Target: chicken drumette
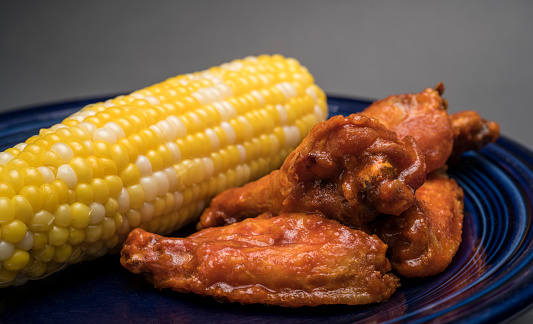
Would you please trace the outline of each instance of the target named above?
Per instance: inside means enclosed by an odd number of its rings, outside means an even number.
[[[444,170],[440,169],[429,174],[426,182],[416,191],[417,202],[398,217],[394,216],[384,215],[369,225],[370,230],[381,238],[388,246],[388,253],[394,270],[406,277],[424,277],[434,275],[443,271],[449,264],[456,253],[461,242],[463,218],[463,202],[464,198],[463,191],[459,186],[456,181],[448,177]]]
[[[478,150],[490,143],[494,143],[499,136],[499,126],[496,122],[484,120],[476,111],[463,111],[447,115],[447,101],[441,98],[445,86],[440,82],[434,89],[428,88],[421,93],[393,95],[375,102],[360,113],[366,116],[376,118],[390,130],[397,133],[400,138],[409,135],[414,137],[425,158],[428,173],[441,167],[446,163],[456,162],[462,153],[471,150]]]
[[[456,253],[461,242],[463,218],[463,191],[455,181],[447,176],[443,168],[429,173],[425,183],[416,191],[417,202],[399,217],[387,215],[383,215],[369,226],[389,247],[388,251],[394,270],[405,277],[424,277],[434,275],[443,271],[449,264]],[[479,150],[488,144],[496,141],[499,136],[499,125],[494,122],[485,120],[476,111],[463,111],[450,115],[452,129],[454,136],[453,152],[447,162],[452,164],[457,162],[463,152],[471,150]]]
[[[496,141],[500,135],[500,128],[497,122],[492,121],[488,121],[480,116],[476,111],[463,111],[450,115],[451,123],[454,136],[454,140],[453,151],[449,159],[448,163],[455,163],[459,160],[461,153],[471,150],[479,150],[488,144]]]
[[[384,99],[374,102],[359,114],[371,117],[376,118],[391,131],[396,133],[401,138],[408,136],[414,137],[425,158],[427,173],[442,167],[450,155],[454,144],[454,138],[450,118],[447,112],[447,103],[441,96],[444,91],[444,85],[440,83],[434,88],[428,88],[420,93],[392,95]]]
[[[408,136],[401,139],[394,133],[389,131],[375,119],[353,114],[347,117],[336,116],[315,126],[299,146],[287,158],[280,169],[256,181],[239,188],[231,188],[218,195],[201,216],[199,228],[226,225],[267,212],[276,215],[289,212],[319,213],[329,218],[338,220],[347,225],[354,227],[368,223],[382,213],[398,215],[414,204],[414,191],[425,182],[426,172],[424,159],[413,138]]]
[[[388,273],[391,265],[385,255],[387,246],[375,236],[343,226],[339,222],[316,215],[302,214],[285,214],[275,217],[260,217],[248,219],[228,226],[205,229],[185,238],[167,238],[138,229],[131,232],[123,247],[121,264],[131,272],[144,274],[158,289],[169,288],[182,292],[192,292],[213,297],[219,300],[244,303],[259,303],[293,307],[329,304],[347,304],[352,305],[365,304],[387,300],[399,285],[398,277]]]

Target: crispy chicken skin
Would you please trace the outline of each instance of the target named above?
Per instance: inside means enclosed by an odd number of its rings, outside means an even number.
[[[382,213],[399,215],[414,203],[414,191],[425,182],[426,172],[424,158],[412,137],[408,136],[401,139],[394,133],[387,130],[378,120],[354,114],[347,117],[335,116],[324,122],[317,124],[303,141],[287,158],[280,169],[256,181],[239,188],[231,188],[216,196],[201,216],[198,228],[226,225],[267,212],[275,215],[290,212],[320,213],[328,218],[335,219],[348,226],[356,226],[368,223]]]
[[[339,222],[311,214],[284,214],[276,217],[260,217],[252,218],[228,226],[205,229],[185,238],[167,238],[138,229],[131,232],[121,252],[121,264],[131,272],[144,274],[158,289],[169,288],[181,292],[190,292],[213,297],[218,300],[245,303],[260,303],[291,307],[337,304],[359,305],[387,300],[399,285],[398,277],[388,273],[391,265],[385,255],[387,246],[375,236],[343,226]]]
[[[359,114],[371,117],[376,118],[391,131],[397,133],[400,138],[408,135],[414,137],[418,145],[425,157],[426,166],[428,173],[443,166],[451,153],[453,145],[453,134],[450,119],[447,112],[447,102],[440,97],[444,91],[444,85],[440,83],[434,88],[428,88],[420,93],[392,95],[382,100],[376,101]]]
[[[454,163],[458,161],[462,153],[471,150],[478,150],[490,143],[496,142],[500,135],[500,129],[499,124],[493,121],[488,121],[484,119],[475,111],[463,111],[450,115],[451,123],[454,136],[454,141],[453,150],[448,163]]]
[[[443,170],[439,169],[429,174],[426,183],[418,189],[416,193],[417,202],[399,217],[384,215],[369,225],[372,231],[376,234],[389,246],[388,251],[393,269],[398,273],[406,277],[425,277],[440,273],[449,265],[458,249],[461,240],[463,219],[463,202],[464,198],[463,191],[453,179],[449,178]]]

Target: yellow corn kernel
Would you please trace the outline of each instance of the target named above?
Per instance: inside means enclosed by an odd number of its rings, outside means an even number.
[[[66,243],[58,247],[57,245],[55,248],[55,253],[53,259],[54,262],[58,263],[62,263],[66,262],[72,257],[73,253],[72,245]]]
[[[16,195],[11,200],[13,205],[15,218],[16,218],[27,224],[33,216],[33,209],[30,203],[25,197],[20,195]],[[2,216],[9,218],[9,207],[2,205],[2,198],[0,198],[0,209],[7,214],[0,215],[0,219],[2,219]]]
[[[76,194],[74,190],[70,189],[68,191],[68,197],[66,203],[70,204],[74,204],[72,203],[76,202]]]
[[[99,241],[102,235],[103,230],[101,224],[93,224],[95,225],[90,225],[85,228],[85,242],[90,243],[94,243]]]
[[[14,169],[23,170],[30,167],[29,163],[24,160],[17,157],[18,158],[14,158],[6,164],[6,168],[9,169]]]
[[[15,218],[15,207],[11,199],[7,197],[0,197],[0,210],[2,211],[0,214],[0,222],[3,222],[10,221]]]
[[[86,160],[89,164],[91,168],[93,176],[93,178],[103,178],[105,175],[104,171],[104,167],[100,164],[100,160],[96,157],[94,156],[90,156],[86,158]]]
[[[61,204],[67,202],[69,197],[69,191],[68,187],[65,182],[64,182],[60,180],[54,180],[51,184],[54,188],[58,196],[58,203]]]
[[[139,226],[141,224],[142,216],[140,209],[138,210],[132,209],[126,213],[125,216],[130,226],[134,228]]]
[[[94,199],[94,193],[93,188],[90,184],[86,183],[78,183],[75,188],[74,190],[76,195],[76,200],[86,205],[89,205]]]
[[[102,234],[101,239],[104,240],[108,240],[112,238],[116,231],[116,224],[114,219],[109,217],[105,217],[102,221],[101,223],[102,229]]]
[[[4,182],[8,184],[15,192],[19,192],[22,188],[24,185],[24,178],[22,174],[19,170],[15,169],[8,169],[3,178]],[[4,196],[4,194],[1,195]]]
[[[119,250],[120,244],[119,245],[120,241],[119,235],[115,234],[112,237],[107,240],[104,241],[104,246],[112,251],[115,250],[118,252],[120,249]]]
[[[58,193],[54,186],[49,184],[43,184],[40,189],[41,189],[43,196],[43,206],[42,208],[48,211],[53,212],[55,211],[59,203],[59,198]]]
[[[131,121],[127,118],[122,117],[116,120],[117,125],[123,130],[125,138],[133,134],[137,131],[136,123]]]
[[[12,186],[5,182],[0,182],[0,196],[3,197],[7,198],[11,198],[16,195],[16,191],[15,190]]]
[[[69,163],[69,165],[77,176],[78,182],[87,183],[88,183],[92,180],[93,176],[91,165],[87,160],[87,159],[79,157],[77,157],[72,159]]]
[[[6,223],[1,224],[1,235],[2,239],[12,243],[16,243],[22,240],[26,235],[28,229],[26,224],[22,221],[18,219],[14,219]]]
[[[60,226],[55,225],[51,228],[49,232],[50,240],[50,244],[54,245],[55,246],[60,246],[66,243],[69,237],[69,232],[67,228]]]
[[[129,186],[138,183],[140,180],[140,172],[138,168],[135,164],[131,163],[130,162],[120,174],[120,179],[121,177],[123,186]]]
[[[135,160],[139,154],[137,148],[131,141],[126,138],[123,138],[118,141],[117,145],[119,145],[124,149],[126,154],[127,154],[127,161],[135,161]]]
[[[97,141],[93,142],[93,154],[101,158],[106,158],[112,160],[111,158],[110,145],[108,142],[102,141]]]
[[[38,278],[44,275],[46,271],[47,267],[47,264],[43,262],[37,261],[33,261],[28,271],[26,272],[30,278]]]
[[[17,271],[23,268],[27,265],[30,260],[30,254],[27,252],[22,250],[16,249],[12,256],[8,259],[3,261],[2,264],[3,267],[10,271]]]
[[[136,147],[138,154],[142,154],[147,151],[147,146],[142,136],[138,134],[134,134],[129,137],[128,138],[129,143],[130,142]]]
[[[83,260],[82,258],[81,260],[82,254],[82,248],[79,246],[78,245],[75,249],[73,246],[72,252],[71,256],[70,254],[69,262],[78,262]]]
[[[173,211],[173,208],[175,204],[175,199],[173,194],[168,192],[160,199],[163,199],[165,208],[163,211],[163,214],[168,214]]]
[[[113,175],[109,175],[105,177],[105,180],[107,184],[109,189],[109,193],[110,197],[115,197],[119,195],[124,185],[123,181],[119,176]]]
[[[113,160],[110,159],[105,157],[100,157],[99,159],[99,163],[103,169],[104,176],[105,175],[117,175],[118,173],[118,169],[116,165]]]
[[[105,216],[108,217],[115,215],[118,209],[118,203],[116,199],[112,198],[111,198],[104,203],[105,212]]]
[[[34,211],[39,210],[42,208],[44,202],[43,198],[43,194],[40,188],[36,186],[32,185],[28,185],[28,186],[23,187],[20,192],[20,195],[24,196],[30,203]]]
[[[129,155],[126,149],[123,145],[119,144],[115,144],[110,147],[110,151],[111,159],[115,162],[118,171],[122,170],[128,165],[129,161]]]
[[[42,155],[46,152],[46,148],[40,145],[37,145],[32,143],[27,145],[26,145],[23,151],[27,152],[32,154],[41,156]],[[36,140],[40,138],[38,136],[34,136],[33,139]],[[27,143],[29,142],[27,141],[26,141]],[[28,139],[29,140],[32,138]]]
[[[47,246],[49,243],[48,237],[48,233],[46,232],[34,232],[33,234],[33,238],[34,240],[32,249],[35,250],[40,250]]]
[[[88,253],[86,254],[92,257],[98,257],[103,255],[106,251],[102,240],[101,242],[99,239],[99,241],[92,243],[86,245],[86,251],[84,252]]]
[[[74,156],[79,157],[85,158],[89,156],[90,152],[88,147],[81,142],[77,141],[69,141],[68,144],[70,148],[71,148],[74,154]]]
[[[68,204],[62,204],[58,206],[54,212],[54,224],[58,226],[66,227],[70,225],[72,220],[71,209],[70,205]]]
[[[152,150],[156,148],[160,143],[160,141],[158,135],[151,129],[144,129],[139,133],[143,140],[146,145],[147,150]]]
[[[154,211],[154,216],[158,216],[162,215],[165,208],[165,201],[162,199],[158,197],[153,201]]]
[[[61,141],[65,142],[66,141],[73,138],[72,132],[71,132],[70,128],[66,128],[66,127],[64,128],[60,128],[55,131],[55,134],[61,138]]]
[[[72,218],[71,222],[71,226],[75,228],[84,228],[88,226],[89,224],[90,219],[89,212],[90,214],[90,209],[87,205],[80,202],[75,202],[70,206],[71,208],[71,214]]]
[[[142,186],[139,184],[134,184],[136,185],[129,186],[127,187],[127,191],[129,195],[130,199],[130,208],[136,209],[141,208],[145,201],[145,193]]]
[[[34,253],[37,259],[38,259],[42,262],[50,262],[53,258],[55,254],[55,247],[50,245],[48,245],[39,250],[35,250]]]
[[[163,161],[160,152],[158,152],[158,151],[153,149],[146,152],[146,156],[150,162],[150,163],[152,166],[152,170],[155,171],[162,169],[163,165]]]
[[[51,229],[53,225],[54,215],[49,212],[50,211],[45,210],[41,210],[37,212],[36,212],[33,217],[28,224],[28,228],[33,232],[42,232],[47,231]]]
[[[157,149],[158,154],[159,152],[159,156],[161,159],[161,167],[158,169],[153,170],[156,171],[165,168],[173,164],[173,158],[172,154],[169,150],[167,145],[160,145]]]
[[[13,281],[16,277],[18,272],[9,270],[7,268],[3,267],[1,268],[0,269],[0,282],[8,282]]]
[[[91,182],[92,189],[94,194],[94,201],[101,203],[105,202],[109,199],[110,195],[109,187],[106,181],[100,178],[94,178]]]
[[[43,161],[44,166],[47,166],[57,168],[63,163],[61,158],[56,152],[52,151],[48,151],[44,154]]]
[[[69,232],[69,236],[68,241],[71,245],[78,245],[84,241],[85,239],[85,230],[83,229],[71,227],[68,228]]]
[[[82,128],[78,126],[73,126],[71,127],[70,128],[71,134],[71,138],[73,138],[80,142],[87,141],[85,140],[90,140],[90,137],[88,133]]]
[[[117,212],[114,216],[109,216],[111,219],[112,217],[115,223],[117,229],[121,227],[124,221],[124,216],[121,214]],[[108,217],[107,215],[105,216]]]

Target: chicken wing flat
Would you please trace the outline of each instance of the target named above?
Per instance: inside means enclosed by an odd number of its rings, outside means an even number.
[[[478,150],[490,143],[496,142],[500,135],[500,129],[499,124],[493,121],[488,121],[484,119],[475,111],[462,111],[462,112],[451,114],[450,116],[454,138],[453,150],[448,163],[455,163],[459,159],[461,154],[470,150]]]
[[[388,246],[388,251],[393,269],[405,277],[424,277],[434,275],[441,272],[449,265],[457,251],[461,241],[463,218],[463,202],[464,198],[463,191],[453,179],[449,178],[443,170],[436,170],[428,175],[427,181],[416,192],[417,202],[399,217],[384,215],[369,225],[373,232],[379,236]]]
[[[424,158],[412,137],[408,136],[401,139],[394,133],[387,130],[378,120],[354,114],[347,117],[335,116],[324,122],[317,124],[303,141],[287,158],[280,169],[256,181],[239,188],[231,188],[216,196],[200,218],[199,228],[226,225],[267,212],[275,215],[291,212],[319,213],[329,218],[338,220],[347,226],[358,226],[369,222],[382,213],[399,215],[414,203],[414,191],[425,182],[426,172]]]
[[[444,90],[444,85],[440,82],[434,89],[428,88],[420,93],[392,95],[382,100],[376,101],[359,114],[371,117],[376,118],[390,130],[397,133],[400,138],[409,135],[415,138],[419,147],[425,156],[426,167],[428,172],[435,170],[443,166],[450,155],[452,151],[453,144],[453,133],[449,116],[447,112],[447,103],[441,96]]]
[[[190,292],[213,297],[221,301],[268,304],[293,307],[329,304],[344,304],[353,305],[373,303],[387,300],[400,284],[398,278],[390,273],[390,264],[385,254],[387,246],[375,236],[343,226],[339,222],[316,215],[300,214],[284,214],[279,216],[251,218],[228,226],[205,229],[185,238],[167,238],[138,229],[131,232],[121,252],[121,264],[131,272],[144,274],[158,289],[169,288],[181,292]]]

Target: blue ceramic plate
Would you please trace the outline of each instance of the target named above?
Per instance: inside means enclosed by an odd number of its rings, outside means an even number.
[[[42,323],[97,323],[101,322],[188,323],[321,323],[325,322],[350,323],[361,321],[388,323],[424,323],[430,321],[461,323],[494,323],[504,321],[526,310],[533,301],[533,231],[531,227],[531,203],[533,199],[533,152],[504,137],[480,152],[465,154],[459,164],[449,171],[465,190],[465,219],[462,245],[449,268],[439,275],[421,280],[409,280],[402,278],[402,286],[388,302],[366,306],[325,306],[293,309],[258,305],[223,304],[209,298],[155,289],[140,276],[131,274],[119,265],[119,255],[108,255],[97,260],[71,266],[60,272],[43,279],[29,282],[23,286],[0,289],[0,322],[11,323],[37,322]],[[5,149],[37,133],[39,128],[48,127],[89,103],[106,99],[96,98],[91,100],[52,105],[0,115],[0,151]],[[347,114],[359,111],[368,105],[368,101],[334,97],[328,99],[331,114]]]

